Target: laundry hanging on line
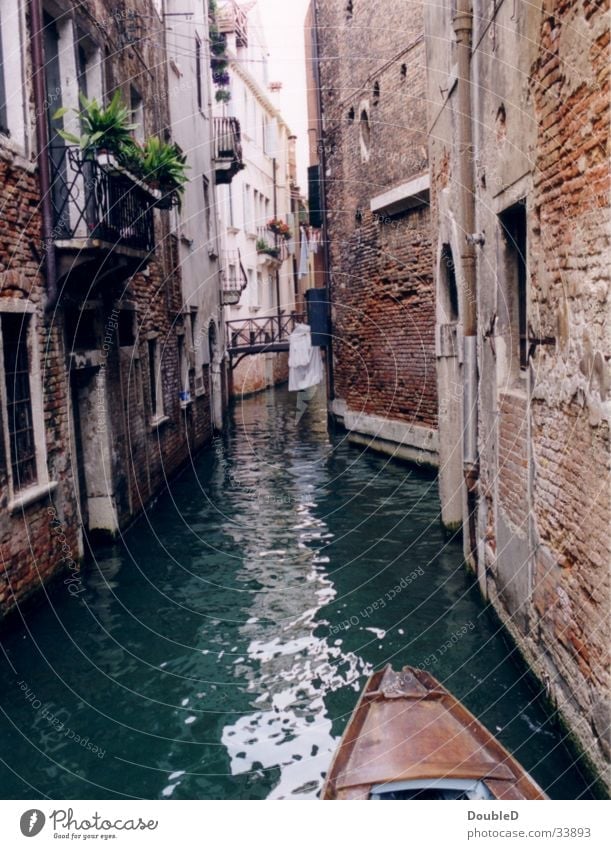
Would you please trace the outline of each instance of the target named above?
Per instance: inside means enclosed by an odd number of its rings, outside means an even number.
[[[321,349],[311,344],[311,330],[309,324],[297,323],[289,338],[289,391],[300,391],[317,385],[323,381],[323,367]]]

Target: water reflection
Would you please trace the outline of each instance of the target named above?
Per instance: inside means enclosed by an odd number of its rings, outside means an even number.
[[[266,771],[273,770],[276,777],[268,799],[315,798],[337,741],[332,732],[332,721],[326,709],[325,695],[356,684],[373,668],[354,652],[342,653],[340,640],[332,646],[327,638],[314,635],[321,622],[320,611],[334,600],[337,591],[325,571],[330,558],[318,552],[321,541],[334,538],[324,521],[316,514],[318,493],[325,492],[324,464],[328,442],[326,434],[318,430],[319,440],[311,440],[305,459],[302,451],[289,452],[289,462],[279,479],[275,467],[248,476],[258,502],[267,508],[249,519],[248,533],[236,532],[243,550],[243,576],[255,576],[261,588],[248,607],[249,619],[238,631],[246,643],[246,657],[235,660],[235,675],[242,683],[254,709],[223,728],[221,739],[229,755],[232,776],[250,773],[263,777]],[[281,548],[266,547],[281,544]]]

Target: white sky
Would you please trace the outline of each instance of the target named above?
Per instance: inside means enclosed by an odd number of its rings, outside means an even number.
[[[308,160],[307,113],[304,36],[304,22],[309,0],[258,0],[258,4],[269,52],[269,81],[282,81],[283,87],[278,99],[274,98],[291,130],[298,138],[297,146],[298,180],[302,193],[307,195],[307,170]]]

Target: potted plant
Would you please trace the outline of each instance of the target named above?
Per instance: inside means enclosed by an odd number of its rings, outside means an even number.
[[[263,239],[258,239],[256,243],[256,249],[258,253],[268,255],[273,258],[277,259],[280,253],[279,249],[275,247],[270,245]]]
[[[129,111],[121,99],[121,93],[117,90],[108,105],[103,106],[94,98],[89,100],[81,93],[79,97],[82,111],[74,110],[79,117],[81,128],[81,136],[62,130],[58,131],[62,138],[71,143],[77,145],[89,156],[97,154],[120,156],[123,148],[133,144],[132,131],[138,126],[129,122]],[[61,118],[68,111],[67,107],[62,107],[55,112],[53,119]]]
[[[291,231],[287,224],[280,219],[274,218],[268,222],[267,227],[275,234],[287,240],[291,238]]]
[[[160,208],[169,208],[176,202],[180,203],[181,196],[184,192],[184,186],[187,181],[186,171],[189,166],[186,163],[186,157],[175,143],[165,142],[154,136],[146,140],[143,150],[143,176],[146,181],[161,192],[161,197],[156,204]]]

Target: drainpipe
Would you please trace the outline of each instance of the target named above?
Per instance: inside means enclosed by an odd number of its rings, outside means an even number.
[[[326,186],[326,160],[323,139],[322,104],[322,96],[320,78],[319,57],[317,0],[311,0],[313,13],[313,30],[312,34],[313,66],[315,86],[317,101],[317,120],[318,126],[317,143],[319,162],[320,197],[322,206],[323,242],[323,257],[325,272],[325,277],[329,314],[329,329],[330,333],[328,345],[326,350],[327,378],[327,398],[329,402],[335,399],[333,359],[333,337],[332,314],[332,292],[330,280],[330,261],[328,237],[327,199]]]
[[[46,310],[50,311],[55,308],[58,298],[57,275],[51,190],[51,184],[49,160],[49,141],[46,104],[46,86],[44,72],[43,21],[41,0],[31,0],[30,5],[32,33],[31,41],[32,55],[32,74],[34,94],[37,158],[41,199],[42,226],[41,231],[45,254],[45,270],[47,293]]]
[[[458,0],[453,25],[457,43],[458,80],[457,85],[458,117],[457,141],[458,149],[458,171],[460,222],[462,230],[462,242],[461,259],[463,272],[462,303],[464,391],[463,400],[463,469],[468,498],[468,518],[471,557],[476,558],[476,501],[479,472],[477,437],[478,388],[477,383],[477,292],[475,244],[473,238],[475,231],[475,193],[473,132],[471,108],[471,69],[473,16],[470,0]]]

